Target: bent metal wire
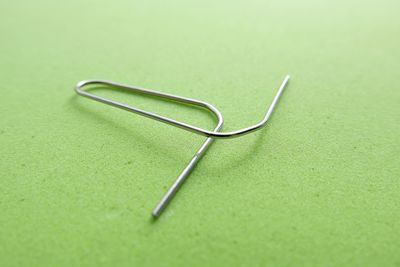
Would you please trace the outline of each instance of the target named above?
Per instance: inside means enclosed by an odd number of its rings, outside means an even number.
[[[265,126],[290,78],[288,74],[284,79],[276,93],[270,105],[261,121],[248,127],[234,131],[226,132],[219,132],[223,124],[223,118],[221,112],[214,106],[206,102],[194,99],[161,92],[149,89],[117,83],[105,80],[86,80],[78,82],[75,87],[75,91],[80,95],[102,103],[103,103],[141,115],[197,134],[208,137],[195,154],[188,164],[180,174],[153,210],[151,215],[155,218],[159,217],[162,212],[184,182],[192,170],[204,154],[214,139],[219,138],[234,138],[256,131]],[[84,87],[89,85],[104,85],[112,87],[125,89],[133,92],[150,95],[170,100],[200,107],[208,110],[216,116],[217,120],[217,124],[213,131],[206,130],[195,126],[159,115],[158,114],[142,110],[125,104],[96,95],[82,89]]]

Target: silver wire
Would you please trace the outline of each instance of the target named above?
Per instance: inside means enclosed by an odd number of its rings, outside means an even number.
[[[224,121],[221,112],[214,106],[206,102],[194,99],[161,92],[140,87],[127,85],[104,80],[87,80],[78,82],[75,87],[75,90],[79,95],[122,109],[183,129],[200,135],[208,137],[190,161],[152,211],[152,216],[155,218],[159,217],[162,212],[184,182],[190,173],[209,147],[214,138],[235,138],[258,130],[266,124],[291,76],[286,75],[275,95],[266,113],[261,121],[251,126],[231,132],[218,132],[222,127]],[[215,115],[217,119],[217,124],[213,131],[206,130],[195,126],[162,116],[158,114],[142,110],[119,102],[95,95],[81,88],[88,85],[107,85],[113,87],[126,89],[134,92],[156,96],[162,98],[197,106],[207,109]]]
[[[91,84],[104,84],[127,89],[170,99],[193,104],[204,107],[210,110],[215,114],[219,114],[217,117],[222,114],[212,105],[206,102],[164,93],[139,87],[135,87],[103,80],[92,80],[82,81],[77,84],[75,88],[76,92],[79,94],[103,103],[107,104],[142,115],[174,126],[203,136],[217,138],[233,138],[253,132],[264,126],[267,122],[275,107],[278,100],[286,86],[291,76],[287,75],[284,79],[275,96],[266,113],[261,121],[251,126],[234,131],[228,132],[218,132],[217,130],[211,131],[207,130],[185,123],[178,121],[153,113],[136,108],[111,100],[100,97],[81,90],[83,86]]]

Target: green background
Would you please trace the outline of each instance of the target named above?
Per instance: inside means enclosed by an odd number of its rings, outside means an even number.
[[[0,266],[9,266],[400,266],[400,162],[399,158],[400,110],[400,31],[399,0],[370,1],[254,0],[228,1],[11,1],[1,0],[0,5],[0,172]],[[73,86],[77,81],[91,78],[108,79],[208,101],[220,109],[225,119],[224,130],[234,130],[258,122],[286,73],[293,77],[267,127],[256,133],[236,139],[216,141],[161,218],[154,222],[150,215],[151,210],[203,141],[203,137],[74,95]],[[206,112],[142,96],[113,92],[104,88],[96,92],[158,113],[211,129],[216,122]]]

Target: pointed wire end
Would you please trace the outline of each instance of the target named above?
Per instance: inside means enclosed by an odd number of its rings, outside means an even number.
[[[151,215],[154,220],[158,219],[161,214],[163,210],[163,206],[160,206],[160,204],[156,206],[153,210],[151,214]]]
[[[159,214],[157,213],[155,212],[157,211],[152,211],[151,215],[154,220],[157,220],[159,218]]]
[[[282,92],[284,90],[288,83],[290,79],[291,78],[289,74],[287,74],[284,79],[278,91]]]
[[[285,82],[289,82],[287,81],[291,78],[289,74],[287,74],[284,79]]]

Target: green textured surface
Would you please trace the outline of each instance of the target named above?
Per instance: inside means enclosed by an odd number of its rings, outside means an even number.
[[[107,1],[4,1],[0,1],[0,174],[0,266],[353,266],[400,266],[400,164],[399,160],[400,110],[400,30],[399,1],[310,1]],[[108,79],[208,101],[221,109],[226,121],[224,130],[234,130],[259,121],[285,74],[292,74],[292,79],[268,126],[261,131],[238,139],[216,141],[158,222],[151,221],[150,211],[202,142],[202,137],[77,96],[72,89],[77,80],[93,78]],[[207,113],[141,96],[101,91],[132,104],[211,129],[215,121]]]

